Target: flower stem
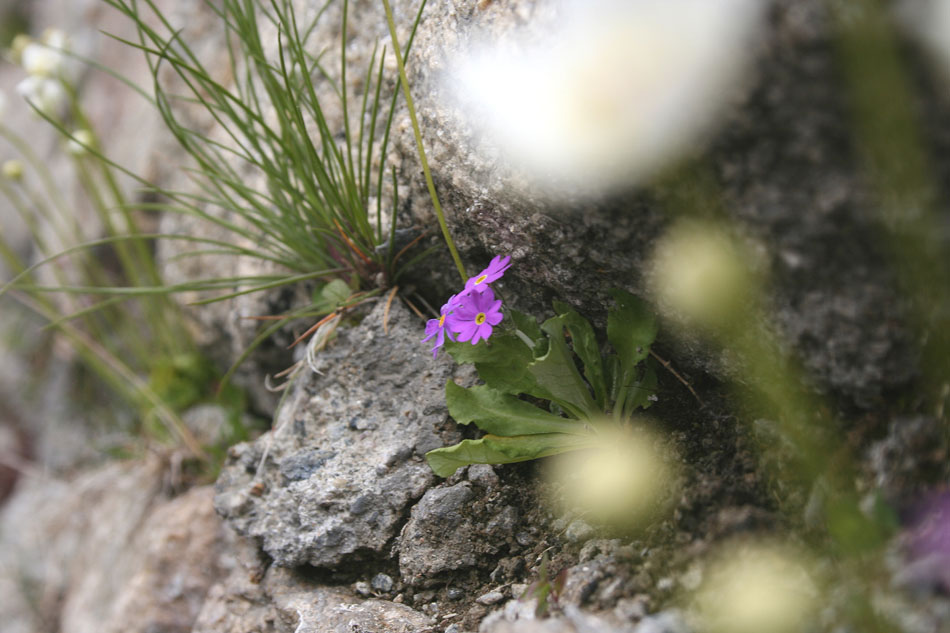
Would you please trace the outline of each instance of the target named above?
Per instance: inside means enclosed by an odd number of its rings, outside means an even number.
[[[523,332],[519,329],[515,329],[515,334],[527,345],[529,349],[533,350],[536,344]]]
[[[427,185],[443,235],[463,282],[467,281],[468,277],[447,227],[443,212],[438,197],[431,174],[423,145],[421,133],[409,86],[401,51],[396,32],[395,24],[391,8],[388,0],[382,0],[386,13],[388,25],[392,41],[402,87],[410,117],[419,155]]]

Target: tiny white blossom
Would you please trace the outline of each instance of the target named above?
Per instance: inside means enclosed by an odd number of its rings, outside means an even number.
[[[21,161],[15,159],[11,159],[4,162],[0,168],[0,174],[7,179],[16,181],[21,179],[23,175],[23,166]]]
[[[39,111],[49,116],[55,116],[61,109],[67,98],[66,92],[59,80],[31,75],[19,82],[16,87],[17,92]]]
[[[94,137],[91,131],[87,129],[77,129],[67,143],[67,151],[71,154],[77,156],[85,155],[93,145]]]
[[[23,49],[21,57],[22,64],[27,73],[33,76],[48,78],[60,76],[64,63],[64,56],[62,52],[52,49],[44,44],[30,43]]]
[[[53,28],[49,28],[44,31],[42,38],[43,42],[52,48],[65,50],[69,48],[70,41],[64,30]]]
[[[23,33],[19,33],[13,37],[9,51],[13,62],[19,64],[22,60],[22,54],[24,49],[33,42],[32,38],[27,34]]]
[[[66,74],[68,59],[66,52],[69,46],[68,38],[63,31],[56,29],[48,29],[44,34],[41,43],[31,41],[25,44],[20,52],[20,61],[28,74],[40,77],[64,77]]]

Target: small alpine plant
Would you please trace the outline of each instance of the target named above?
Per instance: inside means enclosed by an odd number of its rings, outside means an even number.
[[[467,281],[462,292],[452,296],[440,310],[440,317],[427,321],[425,342],[435,337],[435,344],[432,349],[433,357],[437,357],[439,349],[444,345],[446,336],[453,341],[470,342],[473,346],[481,340],[486,340],[492,335],[493,327],[498,325],[503,319],[501,308],[502,300],[496,299],[490,284],[501,278],[510,266],[510,256],[498,256],[493,257],[487,268]]]

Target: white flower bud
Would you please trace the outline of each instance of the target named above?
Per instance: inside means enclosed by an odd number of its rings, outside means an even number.
[[[55,116],[59,113],[67,98],[67,93],[58,79],[47,78],[31,75],[16,85],[17,92],[39,111],[49,116]]]
[[[21,161],[15,159],[11,159],[4,162],[0,167],[0,171],[4,178],[15,181],[22,179],[24,169]]]
[[[71,154],[77,156],[85,155],[93,145],[94,141],[94,135],[89,129],[79,129],[74,131],[72,136],[67,143],[67,151]]]
[[[24,47],[21,57],[22,64],[27,73],[32,76],[46,78],[57,77],[61,74],[64,64],[64,57],[63,53],[44,44],[32,43]]]
[[[22,60],[22,53],[27,46],[33,42],[32,38],[28,35],[24,33],[19,33],[13,38],[9,52],[13,62],[19,64]]]
[[[70,42],[68,37],[65,32],[60,29],[52,28],[48,28],[43,32],[42,37],[43,43],[55,49],[68,49]]]

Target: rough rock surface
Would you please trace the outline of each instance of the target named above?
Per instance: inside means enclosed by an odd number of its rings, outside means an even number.
[[[631,633],[685,633],[685,629],[652,629],[643,626],[644,622],[636,627],[619,619],[613,614],[596,614],[585,612],[575,607],[564,608],[563,615],[542,619],[536,618],[530,610],[526,609],[524,604],[513,601],[507,604],[504,609],[492,613],[483,620],[478,633]]]
[[[444,400],[445,381],[469,375],[464,369],[459,369],[444,355],[434,362],[425,345],[420,345],[421,331],[418,319],[395,301],[388,313],[382,301],[358,327],[339,329],[337,340],[318,356],[319,375],[305,368],[278,414],[276,428],[253,443],[235,446],[216,487],[215,506],[240,533],[260,539],[263,548],[279,565],[333,567],[353,558],[383,552],[391,539],[397,534],[412,503],[436,480],[422,455],[459,437],[449,429]]]
[[[54,629],[66,633],[166,631],[170,633],[190,631],[208,589],[217,575],[223,525],[212,509],[210,487],[197,488],[170,500],[162,494],[165,466],[154,458],[139,464],[116,463],[83,475],[74,481],[48,480],[31,476],[21,481],[17,491],[0,514],[0,566],[4,600],[0,602],[0,615],[6,631],[25,632]]]
[[[432,621],[426,616],[405,605],[378,599],[363,599],[344,589],[318,586],[300,579],[287,570],[272,568],[264,582],[265,590],[269,591],[282,618],[287,632],[304,633],[348,633],[352,631],[385,631],[389,633],[413,633],[431,630]]]
[[[430,489],[412,509],[411,515],[400,536],[398,550],[401,576],[411,585],[432,584],[444,572],[472,567],[514,542],[514,532],[519,523],[519,510],[499,499],[497,503],[485,503],[486,498],[501,497],[497,491],[493,496],[488,489],[463,482],[453,485]],[[480,480],[469,473],[470,480]]]

